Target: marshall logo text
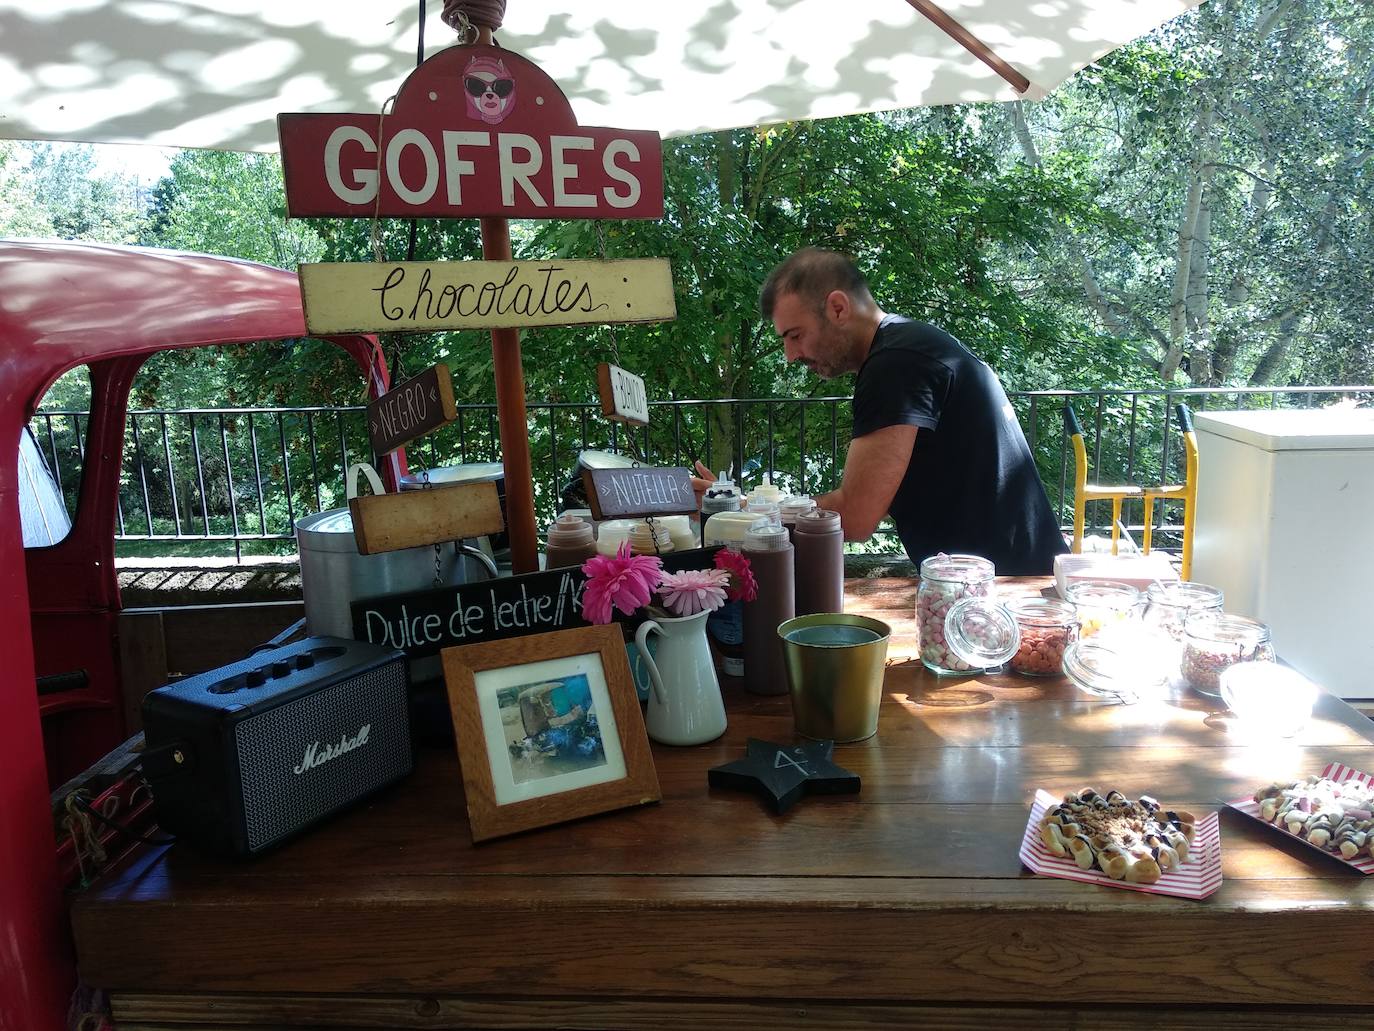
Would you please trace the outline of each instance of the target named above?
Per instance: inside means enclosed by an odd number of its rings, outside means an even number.
[[[370,724],[364,724],[356,734],[350,738],[345,734],[341,736],[338,743],[324,745],[322,751],[320,741],[314,742],[307,747],[301,764],[294,767],[294,773],[300,775],[313,769],[346,753],[367,745],[370,731]]]

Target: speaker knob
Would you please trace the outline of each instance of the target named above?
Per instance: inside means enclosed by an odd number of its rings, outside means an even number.
[[[310,669],[314,664],[314,657],[308,652],[299,653],[295,658],[295,665],[298,670]]]
[[[262,669],[255,669],[247,672],[245,676],[245,682],[247,687],[251,688],[260,687],[264,685],[267,679],[266,674]]]
[[[289,675],[291,671],[291,664],[287,661],[283,660],[273,661],[270,668],[271,676],[275,679],[283,678]]]

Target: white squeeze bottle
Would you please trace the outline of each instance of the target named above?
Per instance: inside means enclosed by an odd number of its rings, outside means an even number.
[[[746,502],[748,506],[757,503],[768,503],[779,507],[786,496],[782,490],[772,484],[770,475],[764,474],[763,482],[747,495]]]
[[[703,497],[701,508],[701,519],[704,533],[705,524],[711,515],[723,512],[738,512],[741,508],[742,498],[732,479],[722,470],[718,475],[717,481],[708,488]],[[707,546],[703,538],[703,546]]]

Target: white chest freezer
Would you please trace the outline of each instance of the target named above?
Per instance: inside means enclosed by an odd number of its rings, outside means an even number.
[[[1316,682],[1341,697],[1374,697],[1374,472],[1374,409],[1340,409],[1204,412],[1194,415],[1199,447],[1199,475],[1192,578],[1224,590],[1226,610],[1258,619],[1270,625],[1277,654]]]

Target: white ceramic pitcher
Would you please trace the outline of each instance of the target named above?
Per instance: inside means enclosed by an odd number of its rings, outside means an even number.
[[[657,742],[672,745],[693,745],[708,742],[720,736],[726,728],[726,717],[721,694],[705,632],[707,613],[703,612],[691,616],[646,620],[636,632],[636,645],[648,671],[651,683],[646,719],[647,734]],[[659,633],[660,639],[652,656],[646,644],[649,633]]]

